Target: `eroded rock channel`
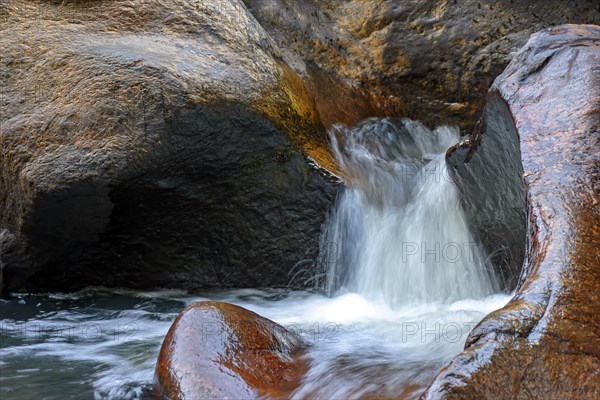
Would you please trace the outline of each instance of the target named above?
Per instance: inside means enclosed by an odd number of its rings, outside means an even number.
[[[35,2],[8,0],[0,4],[2,98],[0,105],[0,288],[7,301],[0,304],[3,354],[2,396],[78,397],[84,389],[98,398],[142,398],[159,393],[169,398],[235,397],[250,398],[588,398],[599,397],[600,222],[600,29],[593,25],[562,25],[530,33],[564,22],[599,23],[600,11],[592,2],[482,2],[268,1]],[[30,366],[24,353],[41,360],[42,372]],[[22,373],[44,378],[23,386]],[[56,360],[74,362],[75,368],[54,368]],[[468,262],[447,251],[468,250]],[[56,392],[38,383],[57,380]],[[157,364],[155,353],[167,333]],[[168,333],[171,321],[187,305]]]

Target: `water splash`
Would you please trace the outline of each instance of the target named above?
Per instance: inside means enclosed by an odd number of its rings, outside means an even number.
[[[150,397],[155,364],[161,343],[173,320],[183,307],[195,301],[210,299],[238,304],[271,319],[300,334],[309,346],[306,351],[309,368],[301,384],[291,397],[297,399],[418,398],[442,367],[464,348],[465,339],[473,327],[489,312],[506,304],[511,295],[482,296],[494,292],[498,285],[467,228],[455,188],[446,173],[443,152],[458,140],[458,130],[444,127],[431,131],[419,123],[407,120],[371,119],[352,129],[337,127],[332,133],[333,148],[342,167],[346,186],[323,234],[322,261],[327,261],[329,289],[338,296],[326,297],[319,293],[248,289],[191,296],[182,291],[136,292],[91,288],[75,294],[40,296],[21,302],[16,299],[0,304],[0,398],[47,398],[145,399]],[[308,260],[302,260],[295,266],[295,273],[301,273]],[[457,256],[453,243],[462,244],[459,248],[470,253]]]
[[[334,154],[343,172],[346,187],[341,194],[321,237],[321,262],[326,264],[329,294],[347,291],[358,293],[372,300],[381,300],[390,306],[436,301],[449,302],[464,298],[477,298],[497,292],[499,285],[481,249],[469,231],[456,188],[446,168],[445,151],[459,140],[459,129],[445,126],[430,130],[420,123],[406,119],[379,119],[371,118],[350,129],[336,125],[330,133]]]

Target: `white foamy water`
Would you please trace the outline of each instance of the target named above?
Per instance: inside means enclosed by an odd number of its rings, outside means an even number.
[[[307,355],[311,366],[301,386],[292,397],[299,399],[351,399],[374,393],[385,396],[416,398],[432,379],[439,369],[461,350],[469,330],[487,313],[504,305],[510,297],[505,295],[447,303],[425,303],[415,306],[392,308],[383,303],[370,300],[358,294],[348,293],[331,298],[323,295],[300,291],[244,289],[193,296],[171,291],[149,294],[127,291],[91,291],[68,296],[42,296],[26,299],[23,305],[14,300],[0,304],[0,399],[152,399],[152,382],[156,360],[164,336],[178,313],[191,302],[212,299],[241,305],[277,322],[300,334],[310,346]]]
[[[403,120],[371,119],[350,130],[338,128],[332,139],[334,150],[343,169],[347,188],[340,196],[322,237],[322,255],[320,261],[328,270],[328,295],[301,291],[249,289],[209,293],[193,296],[181,291],[136,292],[94,288],[74,294],[48,295],[0,303],[0,399],[152,399],[152,382],[156,359],[164,336],[178,313],[190,303],[208,299],[238,304],[271,319],[300,334],[308,344],[307,356],[310,367],[300,386],[291,396],[295,399],[348,399],[373,398],[416,399],[444,365],[462,350],[468,333],[486,314],[505,305],[511,296],[497,293],[497,282],[466,225],[455,188],[444,167],[444,151],[458,140],[458,130],[445,127],[430,131],[419,123]]]
[[[310,368],[301,385],[293,395],[293,399],[358,399],[368,396],[374,398],[417,399],[441,368],[463,349],[466,338],[471,329],[488,313],[505,305],[511,296],[501,294],[475,299],[464,299],[454,302],[430,302],[392,307],[381,301],[374,301],[356,293],[346,293],[333,297],[294,291],[278,301],[260,291],[237,291],[225,294],[216,299],[235,303],[269,318],[302,335],[311,345],[308,350]]]
[[[379,299],[392,306],[433,301],[451,301],[463,298],[485,296],[498,291],[498,283],[480,247],[469,231],[456,188],[446,168],[445,151],[459,141],[459,130],[449,127],[440,127],[431,131],[418,122],[408,120],[370,119],[351,129],[336,126],[331,135],[333,150],[344,174],[346,188],[340,196],[322,236],[323,263],[327,266],[329,292],[333,294],[342,291],[357,292],[370,299]]]

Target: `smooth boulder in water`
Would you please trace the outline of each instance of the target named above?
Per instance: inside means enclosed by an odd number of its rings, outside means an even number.
[[[241,307],[228,303],[203,301],[191,305],[181,312],[174,322],[165,338],[158,358],[155,378],[157,390],[169,399],[188,400],[212,398],[225,399],[250,399],[262,396],[284,397],[292,392],[297,386],[306,366],[301,359],[303,342],[296,334],[269,320]]]

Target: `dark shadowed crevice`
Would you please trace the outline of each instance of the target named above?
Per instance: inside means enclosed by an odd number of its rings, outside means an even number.
[[[477,129],[470,139],[449,150],[446,157],[452,173],[462,193],[462,202],[469,222],[476,236],[484,247],[496,272],[501,279],[505,291],[510,292],[516,287],[525,256],[526,228],[526,209],[525,186],[522,179],[523,172],[518,134],[511,115],[504,101],[496,91],[489,94],[484,116]]]
[[[199,105],[173,110],[166,119],[166,132],[162,135],[161,151],[151,155],[143,164],[148,167],[134,175],[102,187],[92,186],[66,192],[71,197],[47,196],[40,198],[39,217],[33,219],[27,231],[33,240],[29,250],[36,258],[46,260],[38,272],[28,279],[36,290],[74,290],[90,285],[121,286],[140,288],[162,287],[203,288],[283,286],[303,286],[301,281],[290,282],[292,266],[306,258],[315,259],[318,251],[319,229],[336,189],[312,167],[294,146],[267,119],[233,103],[225,107]]]

